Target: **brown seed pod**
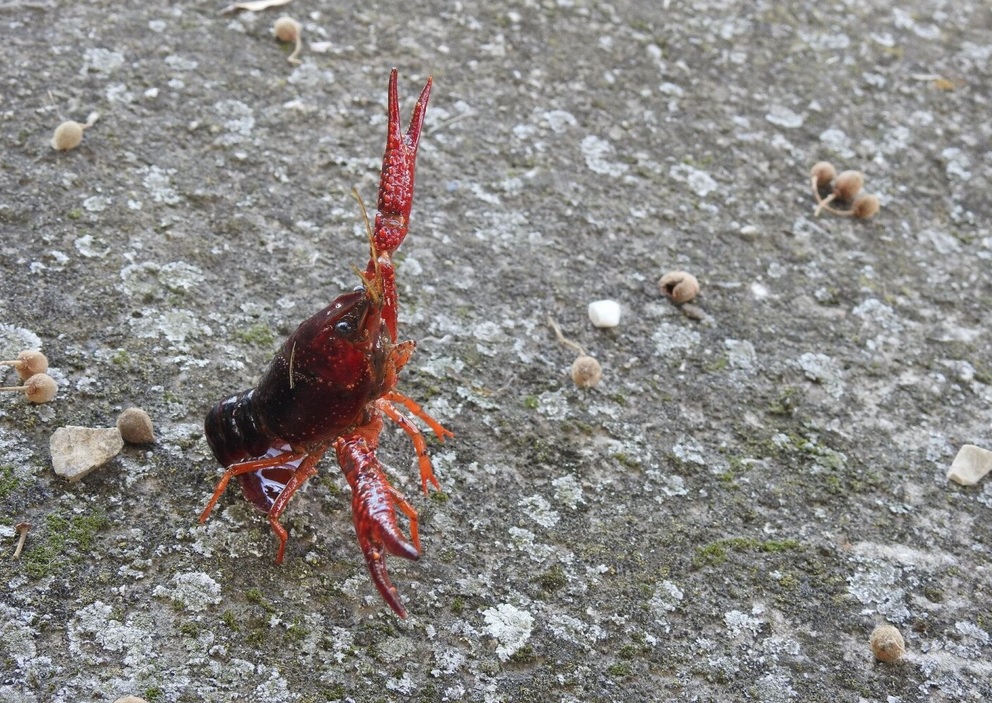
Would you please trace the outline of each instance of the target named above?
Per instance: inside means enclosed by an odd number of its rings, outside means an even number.
[[[24,350],[19,353],[17,360],[12,360],[0,361],[0,365],[8,365],[14,367],[22,381],[27,379],[36,374],[43,373],[48,370],[48,361],[44,354],[36,350]]]
[[[864,184],[864,176],[860,171],[852,170],[846,170],[839,174],[834,181],[833,192],[824,199],[819,200],[814,212],[814,216],[818,216],[822,210],[826,209],[835,214],[839,212],[826,207],[832,202],[848,203],[853,201],[860,192]]]
[[[155,442],[155,438],[151,419],[147,412],[137,407],[131,407],[123,411],[118,418],[116,425],[124,441],[131,444],[147,444]]]
[[[294,50],[288,58],[289,63],[299,64],[301,62],[296,58],[301,49],[301,35],[302,27],[300,23],[291,17],[286,16],[282,16],[274,22],[273,31],[275,36],[280,42],[294,42]]]
[[[855,199],[852,205],[851,212],[852,216],[859,219],[869,219],[879,212],[880,206],[879,200],[876,196],[868,194],[860,194]]]
[[[825,161],[815,163],[811,170],[811,185],[813,193],[818,203],[821,202],[820,191],[830,187],[837,174],[836,170],[832,164]]]
[[[23,392],[29,402],[37,404],[48,402],[53,399],[57,392],[58,387],[56,381],[49,375],[42,373],[31,376],[22,386],[6,387],[0,389],[0,391],[17,392]]]
[[[684,271],[673,271],[666,274],[659,279],[658,284],[661,293],[669,298],[675,303],[680,305],[693,299],[698,295],[700,287],[696,277]]]
[[[895,662],[905,654],[905,643],[903,637],[897,628],[889,624],[883,624],[876,627],[870,635],[870,646],[876,659],[883,662]]]
[[[81,143],[83,136],[84,125],[74,121],[63,121],[55,130],[51,142],[52,148],[59,151],[67,151],[75,148]]]
[[[83,136],[83,131],[93,126],[99,118],[99,112],[92,112],[87,118],[86,123],[80,123],[73,121],[64,121],[56,128],[51,141],[51,145],[53,149],[61,151],[67,151],[75,148],[81,143]]]
[[[587,355],[579,355],[572,364],[570,370],[570,374],[573,381],[579,388],[588,388],[596,386],[600,382],[602,375],[602,371],[601,366],[595,358]]]
[[[589,388],[598,384],[602,376],[602,370],[598,360],[588,355],[580,344],[564,337],[560,327],[554,319],[549,316],[548,321],[554,332],[559,342],[577,351],[579,355],[572,364],[570,368],[570,375],[574,383],[581,388]]]
[[[836,200],[843,202],[852,202],[861,190],[864,184],[864,177],[861,172],[854,170],[848,170],[840,173],[835,180],[833,195]]]

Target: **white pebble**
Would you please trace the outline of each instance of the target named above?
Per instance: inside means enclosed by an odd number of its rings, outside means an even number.
[[[66,478],[71,482],[75,482],[116,456],[124,446],[120,431],[116,427],[107,429],[67,426],[58,428],[53,434],[50,440],[50,450],[55,473]]]
[[[621,311],[619,303],[613,300],[599,300],[589,304],[588,309],[588,315],[593,325],[600,328],[610,328],[618,326],[620,319]]]
[[[947,474],[948,479],[962,485],[969,486],[976,485],[992,468],[992,452],[973,445],[967,444],[962,446],[955,458]]]

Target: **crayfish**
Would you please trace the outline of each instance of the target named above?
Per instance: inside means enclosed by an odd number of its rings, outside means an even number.
[[[416,561],[421,555],[417,513],[408,501],[389,483],[376,453],[384,416],[398,425],[412,441],[418,459],[422,491],[428,494],[428,484],[439,490],[422,432],[398,406],[424,421],[440,440],[453,435],[410,398],[397,391],[397,376],[414,352],[415,341],[397,342],[397,295],[392,255],[407,235],[413,196],[416,156],[432,84],[429,78],[415,106],[407,133],[401,131],[396,68],[391,71],[388,92],[388,127],[374,225],[368,224],[371,257],[357,288],[338,297],[331,304],[301,324],[276,354],[256,387],[228,397],[207,412],[204,434],[216,458],[226,469],[199,519],[204,523],[232,478],[237,477],[247,500],[266,515],[279,543],[275,563],[282,563],[289,532],[278,521],[295,492],[316,473],[319,461],[332,448],[352,492],[352,515],[358,541],[373,581],[388,606],[402,618],[407,614],[386,570],[386,553]],[[408,518],[410,538],[406,538],[397,522],[396,508]]]

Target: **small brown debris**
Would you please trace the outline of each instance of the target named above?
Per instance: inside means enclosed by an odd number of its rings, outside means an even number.
[[[31,527],[31,523],[27,522],[20,522],[15,525],[15,529],[19,534],[19,538],[12,559],[15,560],[19,559],[26,540],[27,534]]]
[[[294,49],[288,58],[289,63],[297,64],[301,63],[297,57],[301,49],[301,33],[302,27],[300,23],[291,17],[283,16],[276,20],[274,24],[273,31],[276,38],[282,42],[294,42]]]
[[[118,418],[116,424],[124,441],[130,444],[148,444],[156,442],[151,419],[147,412],[137,407],[131,407],[123,411]]]
[[[658,284],[661,293],[668,297],[675,303],[680,305],[694,299],[698,294],[700,289],[698,281],[694,275],[683,271],[673,271],[666,274],[659,279]]]
[[[839,174],[836,179],[834,185],[834,190],[832,196],[837,200],[843,202],[852,202],[864,186],[864,176],[860,171],[852,170],[847,170]],[[830,198],[829,197],[823,202],[827,202]]]
[[[870,635],[870,646],[876,659],[883,662],[895,662],[905,654],[905,642],[899,630],[891,624],[883,624],[876,627]]]
[[[581,345],[565,337],[556,321],[549,316],[548,321],[554,332],[558,341],[576,351],[579,355],[570,367],[570,375],[574,383],[581,388],[588,388],[597,385],[602,378],[602,370],[598,361],[587,354]]]
[[[572,379],[576,386],[583,388],[588,388],[596,386],[602,378],[602,371],[601,366],[595,358],[587,355],[581,355],[575,359],[571,366],[570,373]]]
[[[879,200],[876,196],[868,194],[860,194],[855,199],[852,205],[851,212],[852,216],[859,219],[869,219],[879,212],[880,206]]]
[[[100,115],[95,112],[90,114],[85,123],[79,123],[71,120],[65,121],[58,125],[54,132],[51,142],[52,148],[58,151],[68,151],[77,147],[81,142],[83,138],[83,131],[94,125]]]
[[[39,373],[32,376],[21,386],[4,387],[0,388],[0,391],[13,392],[23,392],[29,402],[37,404],[49,402],[54,398],[57,392],[58,386],[55,380],[49,375],[43,373]]]
[[[17,359],[0,361],[0,365],[8,365],[14,367],[22,381],[27,379],[36,374],[45,373],[48,369],[48,361],[44,354],[37,350],[24,350],[19,353]]]
[[[836,170],[832,164],[826,161],[822,161],[815,164],[811,170],[811,186],[818,203],[821,202],[819,191],[830,187],[837,174]]]

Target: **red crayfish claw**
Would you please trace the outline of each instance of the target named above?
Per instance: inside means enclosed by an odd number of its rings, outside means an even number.
[[[401,493],[389,483],[375,454],[377,430],[373,434],[359,431],[335,441],[334,446],[339,463],[352,491],[352,515],[358,541],[373,581],[384,600],[399,617],[406,618],[406,611],[400,600],[398,591],[389,578],[385,560],[386,553],[416,561],[421,555],[417,513]],[[400,509],[410,522],[410,540],[404,536],[397,523],[395,508]]]
[[[410,123],[405,135],[401,130],[398,90],[398,71],[394,67],[390,74],[388,93],[388,127],[386,148],[383,159],[374,228],[374,242],[376,253],[389,257],[401,244],[407,233],[413,200],[416,158],[422,129],[432,86],[432,78],[428,79],[413,110]]]

